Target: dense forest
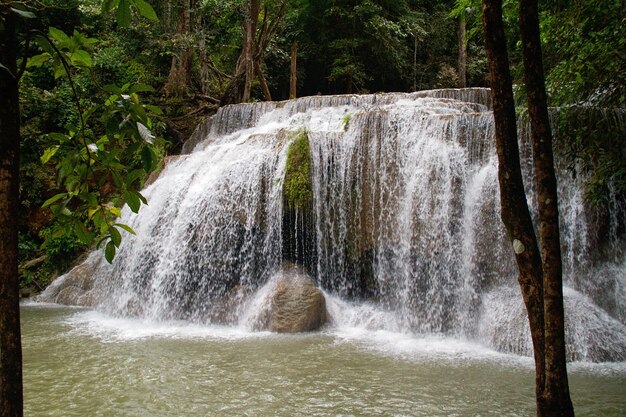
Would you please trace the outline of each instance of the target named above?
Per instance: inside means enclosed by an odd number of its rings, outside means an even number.
[[[21,136],[21,177],[20,260],[23,286],[40,287],[68,266],[85,247],[76,232],[60,232],[61,221],[43,203],[64,187],[56,172],[63,170],[67,133],[81,129],[80,111],[93,113],[84,127],[92,139],[106,131],[111,98],[134,93],[139,111],[150,113],[150,129],[156,141],[148,153],[136,145],[117,160],[130,171],[139,169],[129,185],[138,190],[150,170],[157,169],[163,155],[176,154],[197,124],[223,104],[245,101],[282,100],[295,96],[418,90],[487,85],[487,61],[483,45],[479,2],[471,0],[441,1],[407,0],[398,1],[368,0],[313,1],[305,0],[174,0],[152,1],[147,20],[138,7],[128,8],[127,15],[101,12],[108,7],[97,0],[44,0],[33,5],[33,17],[19,20],[20,59],[28,59],[20,83]],[[589,184],[589,197],[601,203],[607,186],[626,189],[626,171],[621,118],[605,118],[607,109],[623,109],[625,102],[622,7],[618,0],[602,4],[592,1],[550,1],[541,6],[541,30],[550,106],[566,108],[557,122],[563,137],[562,150],[569,154],[572,167],[595,171]],[[505,2],[503,12],[518,103],[524,106],[521,55],[516,22],[517,2]],[[34,42],[26,35],[28,30],[46,34],[68,59],[70,78],[47,41]],[[133,197],[117,195],[113,177],[101,184],[100,195],[118,203]],[[579,107],[593,107],[595,111],[585,112],[585,123],[580,123]],[[296,91],[289,91],[292,80]]]

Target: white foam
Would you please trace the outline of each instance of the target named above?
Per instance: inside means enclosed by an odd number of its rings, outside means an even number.
[[[104,342],[125,341],[154,338],[175,339],[211,339],[236,340],[250,338],[259,338],[271,336],[271,332],[251,332],[242,327],[234,327],[196,324],[184,321],[156,321],[147,319],[114,317],[92,310],[72,314],[65,322],[71,326],[73,332],[98,338]]]
[[[335,345],[348,344],[384,357],[393,357],[403,360],[426,362],[445,362],[461,366],[489,362],[503,366],[528,369],[533,369],[533,361],[530,357],[501,353],[474,341],[453,337],[413,334],[381,329],[370,329],[354,324],[330,324],[322,332],[291,335],[253,331],[244,325],[234,326],[205,325],[183,321],[156,321],[144,319],[115,317],[92,310],[70,311],[64,323],[70,326],[70,334],[83,335],[96,338],[105,343],[140,341],[149,339],[194,340],[202,340],[232,342],[247,340],[272,340],[307,337],[330,337]],[[626,375],[626,362],[603,363],[573,362],[568,365],[569,372],[605,375]],[[28,303],[27,308],[52,307],[59,306],[40,303]]]

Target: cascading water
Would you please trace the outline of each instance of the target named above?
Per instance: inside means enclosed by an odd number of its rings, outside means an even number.
[[[286,259],[304,264],[317,284],[325,291],[332,326],[352,326],[418,334],[436,334],[475,340],[502,351],[530,355],[531,347],[511,249],[499,218],[499,197],[489,92],[485,88],[355,96],[308,97],[284,102],[226,106],[196,130],[180,157],[170,162],[157,180],[143,191],[149,202],[137,216],[124,208],[122,221],[136,230],[138,236],[126,236],[112,265],[100,261],[101,253],[92,254],[86,263],[95,269],[93,287],[78,300],[117,315],[136,315],[157,320],[182,319],[205,323],[249,324],[273,276]],[[560,187],[569,357],[581,360],[626,360],[626,261],[619,232],[599,237],[598,216],[583,204],[581,180],[575,181],[562,169]],[[310,203],[295,209],[286,205],[283,188],[289,145],[300,135],[305,135],[310,148]],[[603,219],[613,231],[623,227],[625,205],[619,201]],[[70,273],[52,285],[42,298],[58,302],[63,281],[72,279]],[[527,148],[523,146],[526,176],[532,168]],[[604,256],[594,250],[602,240]]]

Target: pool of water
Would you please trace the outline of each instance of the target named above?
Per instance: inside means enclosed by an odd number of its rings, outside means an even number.
[[[24,356],[25,416],[396,416],[534,416],[533,362],[528,358],[501,354],[467,341],[349,328],[330,328],[322,332],[300,335],[281,335],[251,332],[237,328],[201,326],[182,322],[158,323],[110,317],[90,310],[42,305],[24,305],[21,310]],[[626,363],[601,364],[573,363],[570,367],[570,385],[577,416],[626,416]]]

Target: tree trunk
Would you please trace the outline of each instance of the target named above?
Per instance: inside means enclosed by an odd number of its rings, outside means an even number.
[[[414,36],[414,41],[413,62],[413,86],[412,90],[415,91],[417,90],[417,60],[418,42],[418,38],[416,33]]]
[[[501,200],[501,216],[513,246],[519,271],[518,280],[528,315],[533,345],[535,364],[537,405],[542,401],[545,372],[544,349],[545,345],[542,264],[524,190],[520,166],[515,111],[505,38],[502,20],[502,7],[501,0],[483,0],[483,26],[493,100],[496,143],[499,165],[498,171]]]
[[[466,75],[467,63],[467,52],[466,29],[466,19],[463,12],[459,18],[458,37],[458,69],[459,87],[464,89],[467,85]]]
[[[256,65],[255,66],[255,71],[257,76],[259,80],[260,85],[266,101],[272,101],[272,97],[267,83],[263,74],[261,65],[260,63]]]
[[[164,87],[166,96],[182,97],[188,94],[191,85],[192,55],[193,57],[191,48],[187,47],[173,56],[168,79]],[[181,37],[191,32],[191,0],[182,0],[180,5],[179,16],[176,33],[177,36]]]
[[[543,265],[545,350],[545,377],[542,400],[538,406],[543,416],[574,416],[573,408],[569,393],[566,360],[562,279],[562,267],[560,246],[557,186],[553,160],[552,137],[548,112],[542,61],[537,4],[537,0],[520,0],[519,15],[525,78],[531,129],[531,138],[539,214],[539,235]]]
[[[293,40],[291,47],[291,55],[290,78],[290,87],[289,98],[292,99],[296,98],[297,80],[297,42]]]
[[[0,246],[0,415],[4,417],[23,416],[22,371],[22,359],[20,326],[18,264],[18,234],[17,225],[19,198],[19,124],[20,120],[18,90],[16,59],[17,42],[15,30],[15,14],[6,6],[0,6],[0,14],[4,20],[3,24],[0,28],[0,61],[6,68],[0,67]]]
[[[242,53],[243,61],[244,82],[241,100],[243,102],[249,101],[251,93],[251,89],[254,78],[255,70],[255,63],[253,58],[254,54],[254,48],[260,8],[260,0],[250,0],[249,3],[248,14],[245,23],[245,33],[244,48]]]
[[[200,67],[200,87],[202,95],[210,95],[210,77],[209,58],[206,43],[206,35],[203,29],[202,13],[197,13],[194,32],[199,35],[198,46],[198,56]]]
[[[258,76],[266,99],[270,96],[265,79],[262,75],[262,66],[265,51],[284,16],[286,8],[286,0],[282,0],[275,5],[274,11],[269,12],[267,1],[264,6],[263,20],[259,26],[259,16],[261,4],[260,0],[249,0],[247,17],[244,23],[244,42],[234,75],[221,100],[221,105],[232,104],[249,101],[251,89],[255,74]]]

